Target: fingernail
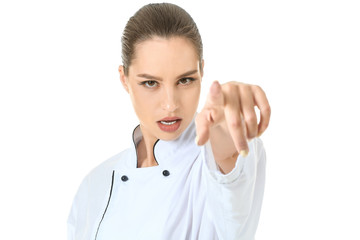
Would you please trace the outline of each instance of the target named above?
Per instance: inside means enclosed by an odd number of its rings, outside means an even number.
[[[246,157],[248,154],[248,150],[242,150],[241,149],[240,154],[242,157]]]
[[[199,138],[200,137],[196,136],[195,141],[196,145],[198,145]]]

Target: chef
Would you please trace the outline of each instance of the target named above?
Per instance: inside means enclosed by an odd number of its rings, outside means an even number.
[[[130,97],[136,114],[140,123],[133,131],[132,146],[104,162],[88,174],[81,184],[75,197],[68,221],[68,239],[74,240],[87,239],[105,240],[120,239],[194,239],[208,240],[215,239],[254,239],[259,219],[265,183],[265,151],[259,136],[267,129],[270,117],[270,107],[264,92],[260,87],[238,82],[229,82],[221,85],[218,81],[214,81],[210,88],[205,105],[199,113],[196,112],[199,100],[204,66],[201,37],[194,21],[186,11],[174,4],[163,3],[145,5],[127,22],[122,39],[122,64],[119,69],[121,83]],[[254,107],[260,108],[260,120],[258,124]]]

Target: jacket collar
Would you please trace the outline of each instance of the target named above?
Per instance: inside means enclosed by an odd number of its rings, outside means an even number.
[[[177,165],[175,164],[184,157],[191,157],[189,158],[194,159],[199,155],[200,151],[200,147],[196,145],[195,140],[196,135],[195,118],[194,118],[187,128],[184,131],[177,139],[168,141],[158,139],[155,143],[153,151],[156,160],[160,166],[165,167]],[[133,146],[132,148],[135,153],[135,167],[137,167],[137,159],[136,148],[138,144],[142,137],[142,133],[139,125],[133,130]]]

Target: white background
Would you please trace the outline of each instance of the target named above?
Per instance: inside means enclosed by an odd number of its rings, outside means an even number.
[[[266,92],[272,107],[272,119],[268,130],[263,136],[268,158],[266,188],[262,212],[256,239],[360,239],[360,185],[359,128],[360,32],[360,10],[358,1],[305,0],[299,1],[223,1],[173,1],[187,10],[198,24],[204,42],[205,71],[202,99],[198,109],[202,107],[209,85],[214,80],[226,81],[235,80],[260,85]],[[131,133],[137,122],[128,96],[120,84],[117,68],[121,63],[120,52],[121,33],[129,17],[148,1],[0,1],[0,182],[1,196],[0,213],[1,239],[66,239],[66,221],[74,195],[82,179],[92,168],[130,145]]]

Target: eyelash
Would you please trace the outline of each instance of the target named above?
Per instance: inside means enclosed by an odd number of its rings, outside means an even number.
[[[188,83],[182,85],[187,85],[191,83],[196,80],[195,78],[187,77],[185,78],[183,78],[178,81],[178,83],[183,80],[189,80]]]
[[[148,88],[155,88],[147,85],[149,83],[152,83],[159,84],[155,81],[150,80],[148,81],[144,81],[139,83],[139,85],[143,85]]]
[[[159,83],[153,80],[147,80],[149,81],[144,81],[139,83],[139,85],[144,85],[146,87],[151,89],[156,87],[157,85]],[[183,84],[180,85],[188,85],[192,83],[192,82],[196,80],[195,78],[187,77],[185,78],[183,78],[179,80],[178,79],[178,84],[180,84],[179,82],[185,80],[190,80],[187,83]],[[154,86],[149,86],[148,84],[150,83],[155,83],[156,85]]]

